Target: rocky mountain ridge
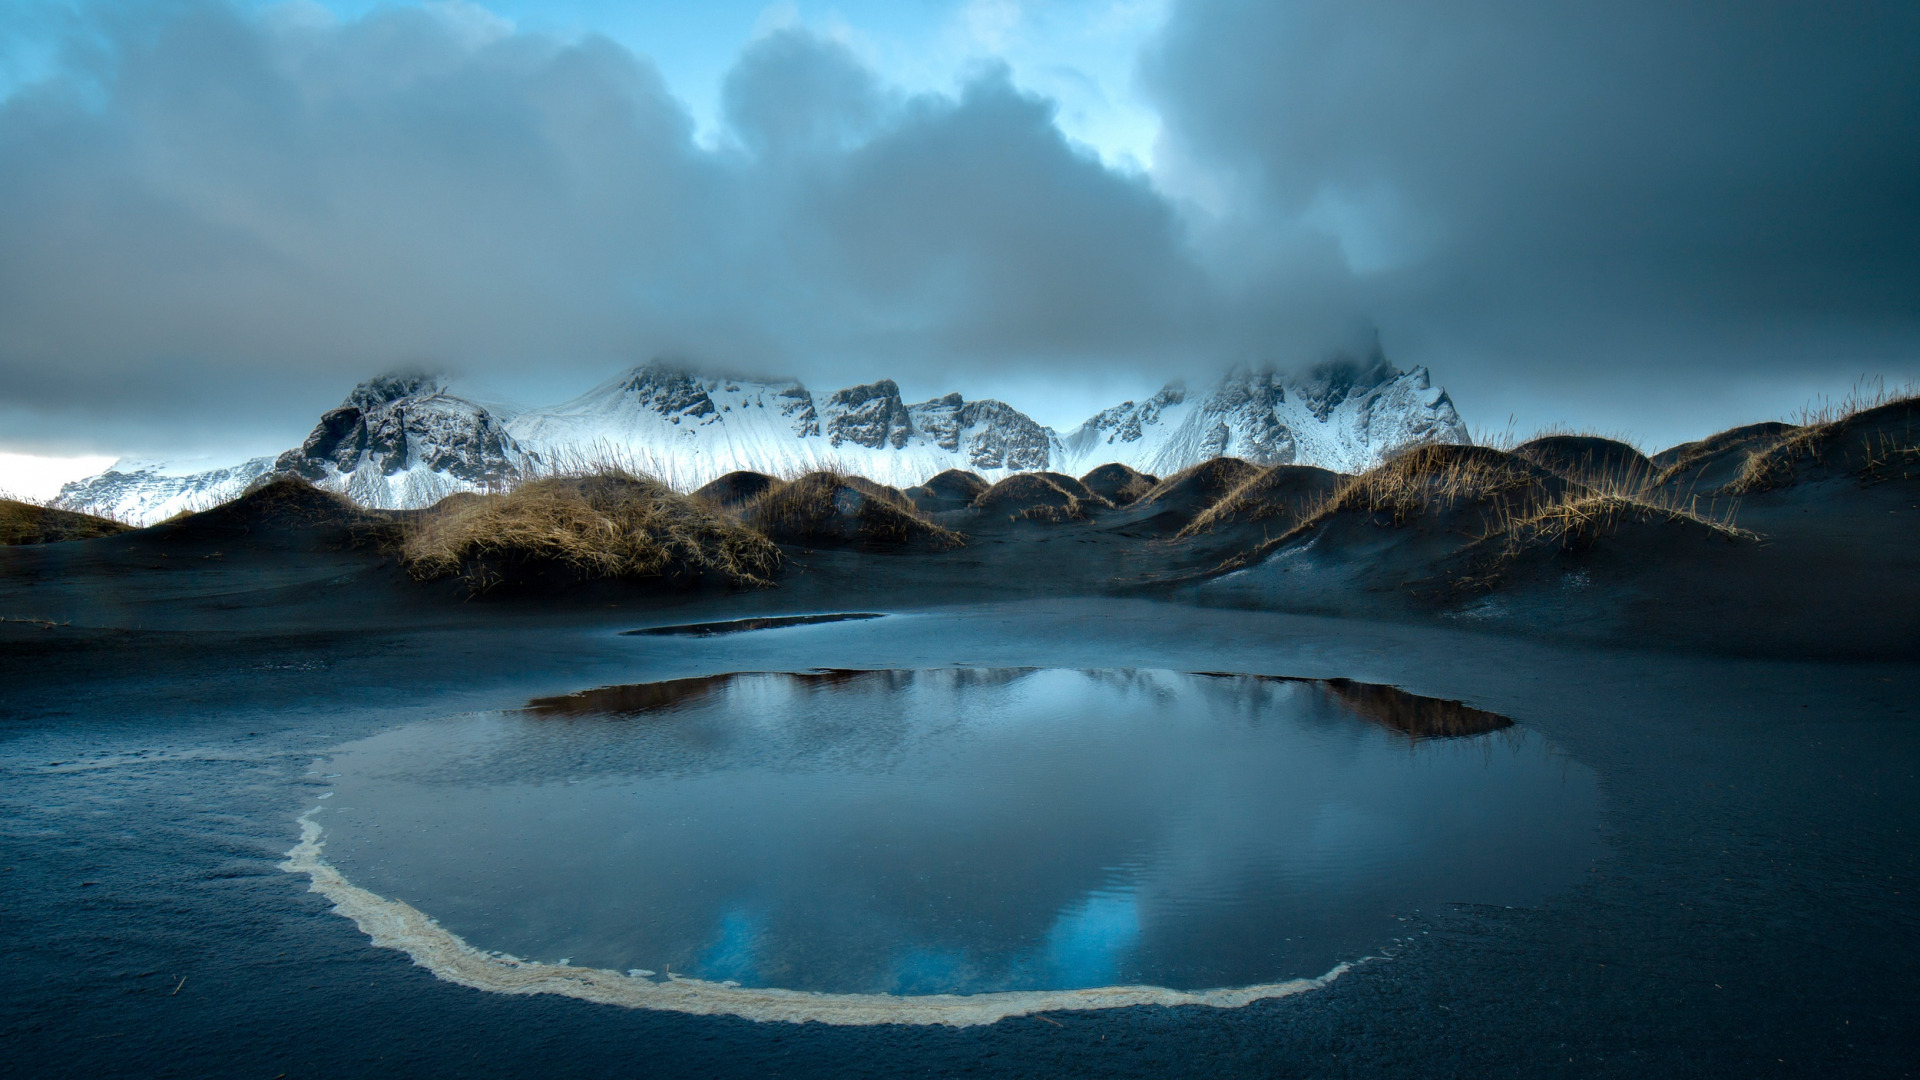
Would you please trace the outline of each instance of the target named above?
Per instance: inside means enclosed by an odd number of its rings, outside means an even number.
[[[222,469],[182,472],[158,463],[123,463],[64,488],[56,505],[144,524],[233,498],[267,475],[292,474],[376,508],[426,506],[454,492],[493,490],[542,472],[613,464],[655,476],[685,491],[742,468],[781,476],[831,468],[906,488],[952,467],[998,477],[1037,469],[1079,473],[1111,461],[1162,476],[1215,456],[1236,456],[1257,464],[1302,463],[1351,472],[1368,468],[1397,446],[1420,441],[1465,442],[1468,435],[1445,391],[1433,387],[1424,367],[1402,373],[1376,351],[1360,359],[1342,358],[1292,376],[1270,368],[1238,368],[1202,394],[1173,382],[1148,399],[1103,409],[1064,437],[1004,401],[950,395],[907,404],[894,380],[884,379],[817,395],[796,381],[754,379],[698,372],[661,362],[635,368],[563,404],[504,415],[451,392],[442,378],[398,372],[365,381],[324,415],[297,449]]]

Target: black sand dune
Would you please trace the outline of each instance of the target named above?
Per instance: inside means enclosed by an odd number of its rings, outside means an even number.
[[[1379,617],[1434,617],[1494,629],[1653,646],[1774,655],[1907,657],[1920,652],[1920,565],[1910,541],[1920,523],[1920,468],[1916,468],[1914,406],[1911,402],[1880,406],[1831,423],[1804,427],[1755,424],[1653,458],[1667,467],[1636,493],[1595,487],[1546,471],[1527,458],[1484,448],[1432,448],[1350,482],[1322,514],[1283,537],[1229,558],[1198,589],[1209,601]]]
[[[766,474],[745,470],[738,470],[726,474],[695,490],[692,496],[729,508],[742,506],[761,496],[779,483],[777,479]]]
[[[1080,482],[1095,494],[1118,507],[1130,504],[1152,489],[1158,483],[1159,478],[1119,463],[1111,463],[1094,468],[1080,478]]]
[[[1038,472],[1014,475],[998,482],[975,499],[971,509],[1016,520],[1056,523],[1085,520],[1094,510],[1108,508],[1110,504],[1077,480],[1057,473]]]
[[[1111,501],[1093,491],[1079,479],[1062,473],[1047,471],[1039,471],[1029,475],[1045,480],[1065,492],[1082,501],[1097,504]]]
[[[906,490],[906,494],[921,511],[929,513],[956,511],[967,508],[991,486],[983,477],[970,471],[949,469],[934,476],[921,485]]]
[[[402,523],[390,545],[410,574],[421,581],[459,580],[472,594],[504,589],[535,592],[598,580],[643,580],[684,587],[701,584],[760,586],[771,584],[782,559],[776,545],[699,498],[683,495],[655,481],[615,472],[579,477],[549,477],[525,483],[507,493],[482,496],[430,511]]]
[[[0,545],[38,544],[87,539],[129,531],[130,527],[110,519],[0,498]]]
[[[690,602],[692,585],[738,591],[741,617],[1041,596],[1148,595],[1204,604],[1472,626],[1487,630],[1649,647],[1775,655],[1886,657],[1920,655],[1920,455],[1914,402],[1894,402],[1811,425],[1750,425],[1646,458],[1621,443],[1583,436],[1546,436],[1511,451],[1469,446],[1415,447],[1363,476],[1218,458],[1160,481],[1129,504],[1115,507],[1095,486],[1122,490],[1147,478],[1118,465],[1089,472],[1092,484],[1055,474],[1020,474],[988,487],[974,474],[951,471],[908,493],[832,472],[776,483],[731,509],[636,478],[576,478],[524,485],[518,495],[463,496],[422,512],[371,512],[295,480],[276,480],[223,507],[129,534],[0,549],[11,582],[35,589],[7,601],[23,616],[122,625],[191,624],[212,617],[332,625],[391,617],[438,618],[480,594],[500,610],[561,616],[583,604],[661,613]],[[738,492],[765,479],[736,473],[726,487]]]
[[[963,545],[963,536],[927,520],[911,499],[899,490],[856,477],[819,471],[771,489],[742,509],[742,520],[780,543],[820,546],[849,546],[872,550],[935,550]]]
[[[1691,494],[1716,490],[1738,477],[1750,457],[1769,448],[1796,430],[1791,424],[1767,422],[1735,428],[1695,442],[1682,444],[1656,454],[1649,460],[1656,470],[1653,484],[1668,490]]]
[[[1237,458],[1219,457],[1201,463],[1161,480],[1127,506],[1124,514],[1115,516],[1115,523],[1137,535],[1171,536],[1178,533],[1197,517],[1242,484],[1260,473],[1262,468]]]
[[[1319,511],[1279,536],[1233,555],[1218,570],[1233,571],[1313,551],[1315,564],[1337,569],[1344,586],[1362,598],[1384,593],[1392,595],[1433,576],[1433,566],[1465,545],[1503,530],[1504,525],[1538,507],[1587,492],[1586,488],[1556,475],[1520,456],[1484,446],[1429,446],[1401,453],[1370,473],[1345,480],[1327,496]]]
[[[264,532],[345,530],[387,524],[397,519],[392,513],[365,509],[344,496],[317,488],[303,479],[281,476],[261,482],[233,501],[196,513],[181,516],[153,528],[175,537],[242,537]]]
[[[1319,511],[1345,481],[1343,475],[1313,466],[1275,465],[1256,473],[1196,514],[1178,533],[1183,538],[1200,534],[1258,527],[1262,537],[1284,534]]]
[[[1806,425],[1781,435],[1771,446],[1749,456],[1740,474],[1722,488],[1723,493],[1745,495],[1823,481],[1848,479],[1868,484],[1909,480],[1920,474],[1920,402],[1899,401],[1860,411],[1833,421]]]
[[[449,511],[459,507],[472,505],[485,497],[479,493],[464,491],[449,494],[423,510],[415,511],[399,511],[395,513],[404,518],[438,512]]]
[[[1634,447],[1616,440],[1590,435],[1557,434],[1536,438],[1514,448],[1513,453],[1560,476],[1592,485],[1605,485],[1611,488],[1642,486],[1649,482],[1657,470],[1652,461]]]

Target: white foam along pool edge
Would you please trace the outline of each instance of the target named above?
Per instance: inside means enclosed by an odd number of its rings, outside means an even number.
[[[1200,991],[1183,991],[1151,986],[1117,986],[1055,991],[1014,991],[964,995],[844,994],[740,987],[674,975],[658,982],[609,970],[522,960],[477,949],[410,904],[357,887],[323,858],[324,830],[313,818],[317,807],[298,817],[302,835],[278,869],[311,877],[310,889],[333,901],[333,912],[351,919],[379,947],[401,951],[442,980],[482,991],[507,994],[556,994],[601,1004],[703,1015],[729,1015],[762,1022],[819,1022],[833,1025],[934,1024],[962,1027],[991,1024],[1007,1018],[1049,1012],[1095,1010],[1153,1005],[1239,1008],[1257,1001],[1292,996],[1327,986],[1353,966],[1343,962],[1318,978]]]

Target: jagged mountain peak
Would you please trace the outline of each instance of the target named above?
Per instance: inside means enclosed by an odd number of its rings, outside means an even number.
[[[951,393],[907,408],[908,414],[919,434],[947,452],[963,455],[971,469],[994,471],[1021,471],[1047,468],[1061,447],[1055,433],[1006,403],[991,398],[968,402],[959,393]]]
[[[1197,396],[1171,383],[1145,402],[1127,402],[1094,415],[1064,439],[1067,472],[1115,461],[1151,474],[1164,475],[1215,456],[1234,456],[1258,464],[1312,464],[1347,472],[1364,471],[1397,447],[1416,442],[1466,442],[1468,435],[1445,391],[1434,391],[1424,367],[1402,372],[1387,361],[1376,345],[1372,348],[1339,354],[1296,375],[1270,365],[1241,365],[1228,370],[1206,394]]]
[[[1111,462],[1163,477],[1213,456],[1238,456],[1256,464],[1305,463],[1353,473],[1368,468],[1396,447],[1419,441],[1466,442],[1465,429],[1445,392],[1432,387],[1426,368],[1401,371],[1388,363],[1375,344],[1292,374],[1270,366],[1240,366],[1202,390],[1174,380],[1149,397],[1100,411],[1064,438],[1007,402],[947,394],[907,404],[895,379],[882,378],[817,396],[798,381],[710,372],[665,359],[634,367],[567,402],[503,417],[451,391],[439,374],[393,371],[358,384],[342,405],[326,413],[298,449],[225,469],[174,475],[156,466],[133,471],[120,466],[63,490],[61,506],[146,522],[235,495],[261,474],[290,471],[377,508],[423,506],[453,492],[492,489],[558,461],[609,461],[646,472],[687,491],[737,469],[780,475],[834,468],[905,488],[949,469],[970,470],[995,480],[1013,472],[1047,470],[1078,474]]]
[[[825,419],[824,430],[831,446],[837,448],[849,442],[872,450],[887,447],[902,449],[914,438],[915,430],[911,415],[901,398],[898,385],[890,378],[859,385],[835,391],[827,397],[821,409]]]
[[[381,375],[360,384],[342,406],[326,413],[298,449],[287,451],[274,460],[273,471],[301,476],[321,487],[347,494],[364,505],[389,509],[422,505],[458,491],[485,490],[503,485],[522,475],[531,462],[497,417],[482,405],[449,393],[444,378],[422,372]]]

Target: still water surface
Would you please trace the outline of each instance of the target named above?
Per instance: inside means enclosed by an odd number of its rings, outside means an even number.
[[[359,886],[412,903],[476,946],[534,959],[806,990],[911,994],[1147,984],[1194,990],[1319,975],[1339,961],[1390,950],[1413,912],[1454,904],[1528,905],[1579,880],[1599,854],[1600,795],[1593,772],[1506,718],[1366,684],[1132,670],[938,669],[739,674],[597,690],[534,702],[525,710],[422,721],[341,748],[324,771],[338,775],[321,815],[328,859]]]

